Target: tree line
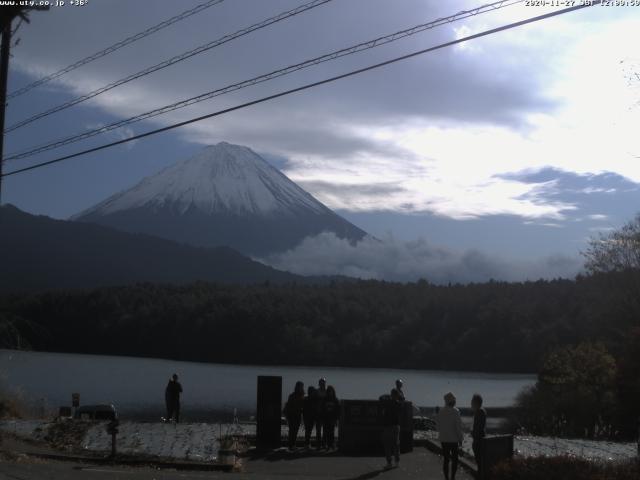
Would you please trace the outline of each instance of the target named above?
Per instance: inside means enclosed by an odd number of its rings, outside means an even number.
[[[616,286],[624,280],[625,273],[607,273],[567,280],[515,283],[491,282],[480,284],[440,286],[424,282],[399,284],[376,281],[337,282],[327,286],[283,285],[231,286],[201,283],[184,286],[141,284],[135,286],[46,292],[37,294],[12,294],[0,296],[0,317],[3,346],[50,351],[158,357],[197,361],[234,363],[477,370],[482,371],[537,372],[544,355],[558,346],[592,340],[602,341],[613,354],[623,350],[627,331],[639,321],[624,291]]]

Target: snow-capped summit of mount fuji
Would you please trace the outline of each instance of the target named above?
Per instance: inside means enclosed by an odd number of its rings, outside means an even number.
[[[267,216],[278,214],[294,214],[305,210],[316,213],[325,213],[328,209],[249,148],[223,142],[205,148],[195,156],[165,169],[157,174],[147,178],[131,189],[113,196],[77,216],[81,217],[93,214],[108,215],[120,211],[138,208],[164,209],[168,207],[175,212],[181,214],[193,209],[205,214],[226,213]]]
[[[260,255],[283,251],[293,247],[306,237],[328,231],[353,241],[361,239],[365,233],[336,214],[247,147],[222,142],[205,148],[197,154],[144,179],[132,188],[114,195],[73,217],[74,220],[93,222],[132,232],[146,233],[199,246],[229,246],[248,254]]]

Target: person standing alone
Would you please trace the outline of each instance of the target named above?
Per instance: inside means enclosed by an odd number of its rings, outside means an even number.
[[[404,383],[403,385],[403,380],[399,379],[398,378],[395,382],[396,389],[398,392],[399,398],[401,402],[407,401],[406,400],[403,389]]]
[[[402,408],[402,401],[398,389],[391,389],[391,396],[382,396],[383,418],[383,440],[386,459],[386,469],[392,468],[392,458],[395,459],[396,466],[399,466],[400,458],[399,444],[400,442],[400,424]]]
[[[472,396],[471,406],[474,413],[473,421],[472,436],[473,441],[472,448],[478,469],[478,472],[482,473],[482,468],[481,464],[482,460],[482,444],[483,440],[486,435],[486,423],[487,415],[485,409],[482,408],[483,400],[482,396],[476,393]]]
[[[456,402],[456,397],[450,392],[444,396],[445,406],[439,410],[436,421],[444,459],[443,462],[443,469],[445,480],[455,480],[458,464],[459,447],[462,445],[463,439],[462,423],[459,410],[455,408]],[[449,466],[451,463],[451,477],[449,474]]]
[[[165,400],[167,412],[166,421],[169,422],[173,417],[176,423],[179,423],[180,411],[180,396],[183,391],[181,384],[178,381],[178,375],[174,373],[169,381],[165,390]]]

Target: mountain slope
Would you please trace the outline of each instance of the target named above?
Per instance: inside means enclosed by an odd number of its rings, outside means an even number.
[[[0,278],[0,290],[9,291],[60,288],[90,288],[98,286],[121,285],[147,281],[161,283],[186,283],[200,280],[205,281],[240,284],[261,283],[267,281],[278,283],[292,282],[303,278],[276,270],[245,257],[230,248],[201,248],[178,244],[167,240],[144,235],[126,233],[98,225],[56,220],[43,216],[30,215],[10,205],[0,207],[0,263],[2,271]]]
[[[198,246],[229,246],[247,254],[260,255],[283,251],[294,247],[307,237],[328,231],[353,241],[359,240],[367,234],[333,212],[248,148],[222,142],[216,145],[207,147],[198,154],[143,180],[131,189],[116,194],[95,206],[76,215],[71,219],[105,225],[129,232],[145,233]]]

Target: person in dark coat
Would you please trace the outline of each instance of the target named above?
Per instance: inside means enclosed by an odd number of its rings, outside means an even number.
[[[180,411],[180,396],[183,391],[181,384],[178,381],[178,375],[174,373],[169,381],[165,390],[165,400],[167,412],[166,421],[169,422],[173,417],[176,423],[179,423]]]
[[[392,457],[398,467],[400,460],[400,453],[399,449],[400,437],[400,427],[402,408],[402,402],[398,390],[393,388],[390,396],[386,395],[380,398],[382,402],[383,422],[383,441],[386,459],[387,463],[385,468],[392,468]]]
[[[305,447],[308,448],[310,447],[310,442],[313,429],[315,425],[316,419],[314,400],[315,390],[316,390],[313,386],[309,386],[307,395],[304,399],[303,406],[303,419],[305,431]]]
[[[395,382],[396,389],[398,392],[400,401],[403,402],[406,400],[403,389],[403,380],[399,379],[398,378]]]
[[[482,408],[483,400],[482,396],[476,393],[472,396],[471,406],[474,413],[472,433],[472,448],[478,469],[479,473],[481,470],[481,448],[482,442],[486,434],[486,423],[487,415],[485,409]]]
[[[294,390],[289,396],[283,411],[288,424],[288,444],[289,450],[294,450],[302,418],[304,399],[305,395],[303,382],[297,381]]]
[[[318,383],[318,387],[315,391],[313,403],[316,419],[316,438],[317,448],[320,449],[324,447],[323,424],[322,416],[323,410],[323,406],[327,393],[326,382],[326,378],[321,378]]]
[[[335,428],[339,418],[340,412],[340,404],[333,386],[329,386],[327,389],[326,396],[323,405],[322,413],[323,429],[324,436],[323,441],[324,445],[329,449],[335,448]]]

